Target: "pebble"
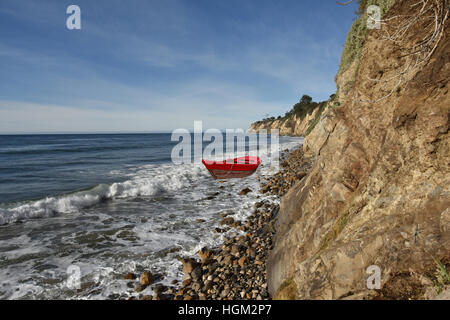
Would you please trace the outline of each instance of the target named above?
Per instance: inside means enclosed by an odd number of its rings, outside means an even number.
[[[123,278],[123,280],[135,280],[137,278],[135,274],[133,273],[127,273]]]
[[[240,193],[241,196],[244,196],[253,191],[251,189],[247,187],[247,188],[242,189]]]
[[[147,286],[153,284],[155,280],[154,276],[148,271],[146,271],[142,273],[140,277],[140,285],[143,286]]]
[[[234,218],[230,217],[226,217],[228,218],[224,218],[220,223],[220,225],[233,225],[234,221]]]
[[[139,284],[135,287],[134,292],[143,292],[141,291],[145,290],[146,286],[143,286]]]

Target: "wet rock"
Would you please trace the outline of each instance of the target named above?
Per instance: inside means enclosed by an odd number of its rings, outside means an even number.
[[[214,192],[216,193],[213,193],[207,196],[206,200],[211,200],[215,198],[219,195],[221,194],[218,192]]]
[[[247,187],[247,188],[242,189],[239,194],[242,196],[244,196],[253,191],[251,189]]]
[[[224,212],[226,213],[222,213],[219,215],[223,218],[225,218],[229,216],[234,214],[234,212]]]
[[[268,185],[266,185],[260,189],[260,193],[264,194],[270,191],[270,186]]]
[[[175,246],[177,247],[173,247],[167,250],[167,253],[172,253],[179,252],[181,249],[181,247]]]
[[[158,284],[153,287],[153,290],[156,294],[161,293],[167,290],[167,287],[165,285],[161,284]]]
[[[147,286],[153,284],[155,280],[154,276],[148,271],[146,271],[142,273],[140,277],[140,285],[143,286]]]
[[[203,260],[205,260],[209,258],[210,258],[211,254],[212,254],[211,250],[210,250],[205,247],[206,248],[202,248],[198,253],[199,257]]]
[[[217,227],[217,228],[214,229],[214,232],[217,233],[224,233],[225,231],[226,230]]]
[[[163,294],[159,293],[155,293],[152,298],[152,300],[164,300],[165,298],[165,296]]]
[[[138,277],[133,273],[127,273],[123,278],[123,280],[134,280]]]
[[[202,274],[202,271],[201,267],[197,267],[192,271],[191,276],[194,281],[196,281],[201,278]]]
[[[234,222],[234,218],[230,217],[226,217],[228,218],[224,218],[220,223],[222,225],[232,225]]]
[[[234,228],[236,228],[240,226],[241,226],[241,222],[239,221],[235,221],[231,226]]]
[[[146,289],[146,286],[144,286],[139,284],[135,287],[134,292],[141,292]]]
[[[181,261],[183,265],[182,272],[186,274],[190,274],[199,264],[193,259],[182,259]]]
[[[192,279],[190,278],[188,278],[182,281],[182,286],[185,287],[189,286],[192,282]]]

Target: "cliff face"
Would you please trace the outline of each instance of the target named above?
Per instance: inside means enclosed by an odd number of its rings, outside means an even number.
[[[307,114],[303,119],[297,115],[293,115],[292,119],[279,119],[271,121],[263,121],[252,123],[248,131],[254,133],[258,133],[262,130],[266,130],[268,134],[273,130],[279,130],[279,134],[285,136],[305,136],[308,132],[310,127],[311,128],[314,122],[320,115],[322,110],[320,107],[313,110],[311,114]]]
[[[402,58],[398,46],[382,39],[382,33],[376,30],[370,32],[364,45],[352,88],[339,93],[340,108],[326,108],[318,123],[306,139],[303,147],[306,154],[316,158],[313,168],[305,178],[297,182],[283,198],[276,222],[275,244],[268,261],[268,273],[269,289],[274,298],[293,299],[330,299],[370,297],[380,293],[366,288],[367,268],[374,264],[381,269],[381,293],[404,280],[408,283],[415,282],[420,289],[433,280],[422,275],[436,268],[436,263],[450,258],[450,164],[449,132],[450,98],[449,94],[450,64],[450,36],[448,19],[441,40],[427,63],[402,75],[404,81],[400,87],[397,81],[381,81],[396,77],[406,60]],[[414,1],[396,1],[385,18],[414,14]],[[405,35],[404,46],[426,36],[427,29],[418,23]],[[387,97],[377,102],[368,103],[383,96]]]

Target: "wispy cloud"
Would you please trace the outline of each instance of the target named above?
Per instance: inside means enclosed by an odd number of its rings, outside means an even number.
[[[167,106],[171,107],[179,101],[167,99],[169,100],[158,103],[162,106],[157,110],[136,109],[123,105],[113,110],[90,107],[86,109],[75,106],[40,104],[30,102],[12,101],[0,101],[0,134],[17,133],[30,133],[43,132],[50,133],[73,132],[140,132],[163,131],[179,128],[192,128],[194,121],[199,120],[203,121],[205,128],[214,128],[223,129],[228,128],[225,124],[233,122],[236,126],[230,127],[246,129],[248,125],[247,121],[236,121],[236,117],[233,113],[219,114],[206,111],[218,106],[212,106],[206,101],[193,101],[183,107],[189,110],[188,114],[182,110],[167,110]],[[275,106],[257,104],[251,100],[247,101],[241,101],[239,113],[248,118],[250,111],[244,111],[259,108],[267,112]],[[236,109],[234,102],[229,104],[220,104],[221,107]],[[109,102],[99,102],[108,106]],[[95,101],[93,105],[98,105],[99,101]]]
[[[333,80],[337,67],[345,33],[321,32],[313,31],[320,28],[334,28],[339,23],[330,12],[324,21],[302,22],[301,17],[311,19],[302,9],[306,4],[287,1],[283,6],[264,1],[240,3],[233,1],[227,3],[211,1],[193,3],[179,0],[163,1],[136,1],[132,6],[126,1],[95,2],[80,0],[84,28],[76,33],[64,29],[65,5],[58,1],[17,2],[5,0],[0,6],[0,15],[8,19],[8,25],[0,25],[0,69],[0,95],[3,100],[0,104],[0,132],[25,131],[90,131],[162,130],[191,126],[194,120],[204,120],[214,127],[245,127],[265,114],[279,115],[288,110],[304,92],[318,99],[324,99],[336,89]]]

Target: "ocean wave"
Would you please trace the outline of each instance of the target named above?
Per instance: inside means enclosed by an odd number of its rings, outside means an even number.
[[[201,179],[206,182],[210,177],[208,172],[201,163],[177,165],[171,164],[150,164],[133,168],[127,168],[127,173],[123,173],[118,176],[127,177],[126,181],[109,184],[101,184],[89,189],[59,196],[51,196],[40,200],[27,202],[14,205],[9,204],[7,207],[0,207],[0,225],[10,224],[22,220],[51,217],[60,214],[78,212],[83,209],[100,203],[107,200],[148,196],[172,192],[188,187],[202,183]],[[299,138],[294,138],[290,139],[283,137],[284,141],[280,145],[280,149],[288,148],[299,144]],[[236,155],[229,154],[223,157],[219,154],[212,158],[219,161]],[[259,156],[263,157],[267,155],[267,151],[259,151]],[[237,153],[237,156],[246,155]]]
[[[50,217],[63,213],[77,212],[83,208],[87,208],[107,200],[114,199],[127,198],[156,195],[161,193],[179,190],[192,184],[202,178],[207,178],[209,174],[198,164],[193,165],[182,165],[178,166],[170,165],[151,165],[143,166],[132,179],[122,182],[115,183],[108,185],[104,184],[98,185],[94,188],[57,197],[49,197],[37,201],[33,201],[15,206],[6,208],[0,208],[0,225],[8,224],[23,220]]]
[[[62,145],[40,145],[20,147],[16,147],[0,148],[0,154],[9,155],[28,155],[53,154],[68,153],[70,154],[75,153],[79,154],[86,153],[95,153],[97,154],[103,151],[123,151],[135,149],[137,147],[136,145],[124,146],[103,146],[99,145],[83,146],[75,146],[60,144]]]

